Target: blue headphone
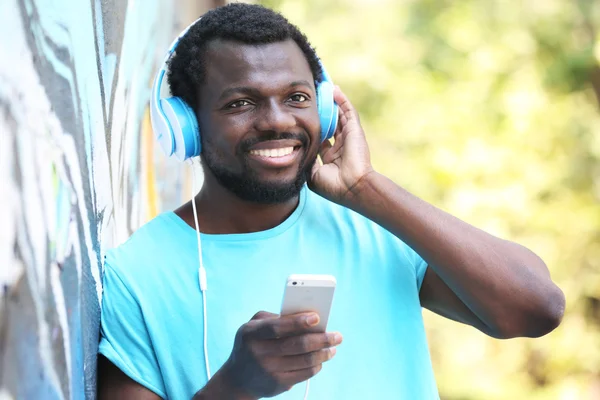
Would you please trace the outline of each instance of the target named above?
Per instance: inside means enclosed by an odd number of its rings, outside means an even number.
[[[158,141],[167,156],[175,155],[179,160],[183,160],[200,155],[201,151],[200,133],[196,116],[192,108],[182,99],[178,97],[161,98],[161,92],[163,81],[170,59],[182,37],[187,33],[189,29],[201,19],[201,17],[184,30],[173,42],[168,50],[162,65],[154,80],[150,102],[150,113],[153,130]],[[317,86],[317,105],[321,128],[321,141],[331,138],[335,134],[338,118],[338,107],[333,98],[334,85],[322,64],[323,80]]]

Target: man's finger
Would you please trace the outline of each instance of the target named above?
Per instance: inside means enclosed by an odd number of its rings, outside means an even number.
[[[342,335],[336,332],[332,332],[328,333],[311,333],[303,335],[287,337],[272,341],[265,345],[264,351],[266,355],[281,356],[291,356],[305,354],[333,347],[339,345],[342,341]]]
[[[319,149],[319,154],[321,158],[323,161],[324,162],[326,154],[330,151],[333,146],[330,142],[329,140],[324,140],[326,141],[323,141]]]
[[[347,116],[342,113],[340,113],[339,120],[339,127],[341,128],[345,127],[344,126],[347,122]]]
[[[260,320],[265,319],[276,318],[280,315],[264,311],[259,311],[250,319],[253,320]]]
[[[311,378],[321,371],[323,364],[319,364],[319,365],[295,371],[289,372],[284,372],[279,374],[281,382],[286,386],[290,385],[294,385],[300,382],[306,381],[306,380]]]
[[[311,170],[310,174],[307,174],[307,183],[312,189],[313,185],[313,180],[318,171],[321,166],[320,161],[317,159],[316,159],[311,168]]]
[[[298,355],[276,358],[274,365],[276,371],[283,372],[291,372],[317,366],[332,359],[336,353],[336,348],[328,348],[326,349],[322,349],[314,352]]]
[[[275,318],[270,318],[259,320],[253,320],[247,323],[244,329],[244,335],[260,340],[269,339],[275,339],[308,333],[310,329],[318,324],[319,318],[316,313],[301,313]]]
[[[337,85],[335,86],[334,93],[334,99],[338,106],[342,115],[349,119],[358,119],[358,115],[355,109],[350,101]]]

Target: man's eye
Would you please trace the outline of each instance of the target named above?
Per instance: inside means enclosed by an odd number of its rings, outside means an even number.
[[[308,100],[307,96],[300,94],[296,94],[291,96],[291,100],[295,102],[304,102]]]
[[[241,100],[234,102],[229,105],[228,107],[231,108],[237,108],[242,107],[247,105],[251,105],[249,104],[251,103],[246,100]]]

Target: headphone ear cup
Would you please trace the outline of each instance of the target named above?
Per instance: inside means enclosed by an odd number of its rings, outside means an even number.
[[[161,98],[161,106],[167,119],[172,135],[174,142],[174,152],[177,158],[182,161],[195,156],[199,156],[201,151],[201,145],[200,134],[196,115],[192,109],[185,101],[178,97]]]
[[[337,123],[338,106],[335,104],[333,95],[334,87],[331,82],[324,80],[317,86],[317,104],[321,127],[321,141],[324,141],[334,136]]]

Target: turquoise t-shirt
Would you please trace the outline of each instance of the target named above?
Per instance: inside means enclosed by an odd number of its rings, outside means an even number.
[[[203,259],[207,274],[208,349],[211,372],[215,373],[229,357],[237,329],[260,310],[279,313],[288,274],[330,274],[336,277],[337,285],[327,331],[339,331],[345,337],[336,354],[311,381],[309,399],[410,399],[439,399],[429,354],[418,293],[427,267],[425,262],[408,246],[380,226],[352,211],[324,199],[305,187],[301,193],[298,207],[283,223],[273,229],[249,234],[202,235]],[[108,252],[105,263],[99,351],[131,378],[164,398],[189,400],[206,382],[203,348],[203,330],[202,297],[199,288],[196,231],[172,212],[165,212],[137,230],[126,243]],[[305,384],[301,383],[276,399],[303,399]]]

